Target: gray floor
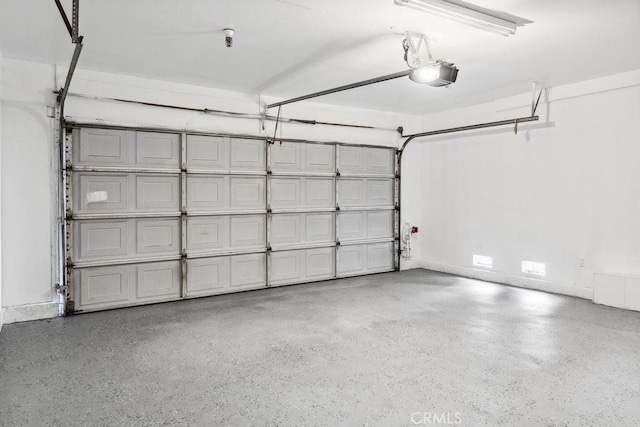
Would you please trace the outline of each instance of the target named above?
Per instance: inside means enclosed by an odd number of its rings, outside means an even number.
[[[575,426],[640,425],[640,313],[599,306],[583,300],[417,270],[378,275],[75,316],[69,318],[6,325],[0,334],[0,423],[8,425],[111,425],[356,426],[360,425],[401,426],[444,424],[473,425]]]

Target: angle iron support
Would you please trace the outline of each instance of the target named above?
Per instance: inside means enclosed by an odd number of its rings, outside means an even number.
[[[79,0],[73,0],[72,11],[72,42],[76,44],[81,43],[81,39],[79,35]]]
[[[73,29],[71,24],[62,5],[59,0],[55,0],[55,2],[57,6],[62,18],[72,40],[73,40]]]
[[[373,84],[382,82],[407,76],[410,74],[411,70],[405,70],[403,71],[383,76],[354,83],[306,95],[271,104],[267,105],[266,108],[269,109],[275,107],[280,107],[284,105],[322,96]]]

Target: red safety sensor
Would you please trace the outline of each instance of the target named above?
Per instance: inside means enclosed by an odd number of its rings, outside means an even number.
[[[418,233],[419,228],[416,226],[412,226],[412,228],[411,233],[414,234]]]

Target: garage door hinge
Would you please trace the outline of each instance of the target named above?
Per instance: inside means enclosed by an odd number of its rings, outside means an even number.
[[[341,244],[339,240],[336,240],[336,247],[339,247]]]
[[[394,207],[395,211],[398,211],[399,213],[400,209],[399,205],[395,205]]]
[[[275,141],[271,139],[268,139],[266,140],[267,144],[272,145],[276,142]]]
[[[340,177],[340,175],[341,175],[339,170],[337,168],[336,171],[336,177]]]
[[[267,205],[267,210],[266,208],[267,214],[271,214],[272,213],[272,209],[271,209],[270,205]]]
[[[271,252],[272,250],[272,249],[271,245],[267,245],[266,248],[267,252]]]
[[[56,283],[55,288],[56,292],[60,294],[65,294],[68,288],[67,285],[61,285],[58,283]]]
[[[267,175],[272,175],[272,172],[269,166],[266,171]]]

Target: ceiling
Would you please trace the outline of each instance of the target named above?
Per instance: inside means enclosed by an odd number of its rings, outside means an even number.
[[[395,5],[392,0],[88,0],[80,0],[80,34],[85,37],[79,68],[152,78],[284,98],[293,97],[404,70],[402,33],[407,30],[428,34],[434,57],[454,62],[459,69],[458,81],[448,88],[435,88],[416,84],[404,78],[330,95],[317,100],[325,103],[412,114],[422,114],[475,104],[529,91],[532,79],[551,87],[640,68],[640,2],[636,0],[469,0],[476,5],[509,14],[529,23],[518,28],[514,36],[504,37]],[[0,49],[4,57],[64,65],[69,65],[73,47],[53,0],[1,0],[0,5]],[[235,28],[234,47],[225,48],[222,30],[227,27]],[[70,15],[72,0],[61,0]]]

